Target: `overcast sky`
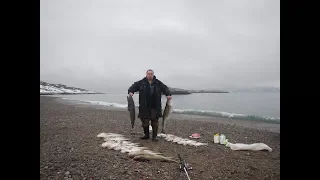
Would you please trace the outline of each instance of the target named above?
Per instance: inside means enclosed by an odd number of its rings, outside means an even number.
[[[224,89],[260,86],[280,86],[280,0],[153,0],[40,0],[41,4],[40,17],[41,28],[40,41],[41,55],[40,75],[41,79],[50,83],[60,83],[77,87],[100,91],[125,92],[133,82],[143,78],[147,69],[154,69],[156,77],[169,86],[180,88],[205,89]]]

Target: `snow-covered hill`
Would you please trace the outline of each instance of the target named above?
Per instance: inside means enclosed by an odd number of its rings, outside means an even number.
[[[91,91],[84,89],[72,87],[69,87],[65,85],[61,84],[52,84],[42,81],[40,81],[40,95],[43,94],[102,94],[100,93]]]

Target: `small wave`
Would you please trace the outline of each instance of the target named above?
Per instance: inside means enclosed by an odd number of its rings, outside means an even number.
[[[250,120],[258,120],[262,121],[271,122],[280,123],[280,118],[270,117],[263,116],[249,115],[234,113],[225,112],[221,111],[200,110],[191,109],[174,109],[173,112],[182,114],[201,115],[216,117],[226,117],[231,119]]]
[[[127,108],[127,105],[126,104],[122,104],[110,102],[96,101],[83,101],[81,102],[85,102],[95,105],[100,105],[112,107],[121,108]]]
[[[234,119],[245,120],[252,120],[268,122],[276,123],[280,123],[280,118],[262,116],[250,115],[241,114],[237,113],[232,113],[220,111],[201,110],[189,109],[173,109],[173,113],[184,114],[197,115],[201,115],[214,117],[218,117]],[[122,109],[127,108],[127,104],[122,104],[110,102],[97,101],[93,101],[75,100],[81,102],[89,103],[93,105],[99,105],[113,107]],[[64,98],[62,99],[70,100],[72,100],[68,98]],[[138,105],[135,106],[138,107]]]
[[[110,102],[96,101],[79,100],[76,100],[68,98],[62,98],[62,99],[71,101],[75,101],[79,102],[88,103],[94,105],[99,105],[112,107],[121,108],[127,108],[127,105],[125,104],[114,103]]]

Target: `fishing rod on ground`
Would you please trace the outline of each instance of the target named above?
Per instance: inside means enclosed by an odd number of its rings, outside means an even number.
[[[189,166],[190,165],[186,163],[185,160],[183,160],[180,154],[181,153],[178,153],[178,157],[180,161],[180,171],[184,171],[188,179],[189,180],[190,180],[189,173],[188,175],[188,170],[191,170],[192,168],[193,167]],[[174,127],[175,125],[174,131],[178,130],[177,129],[177,123],[175,119],[174,121]],[[162,123],[163,127],[162,127],[163,129],[165,125],[164,118],[165,117],[162,117]],[[164,113],[167,107],[168,100],[167,100],[164,112],[162,113]],[[166,132],[165,134],[167,134]]]
[[[187,176],[188,180],[190,180],[190,178],[188,172],[189,169],[193,169],[190,167],[189,166],[185,161],[185,159],[184,161],[179,153],[178,155],[180,162],[180,170],[185,172],[185,173]]]

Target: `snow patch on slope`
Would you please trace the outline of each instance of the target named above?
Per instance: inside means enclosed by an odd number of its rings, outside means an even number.
[[[59,84],[52,84],[41,81],[40,82],[40,94],[97,94],[98,92],[91,91],[84,89],[72,87],[69,87],[65,85]]]

